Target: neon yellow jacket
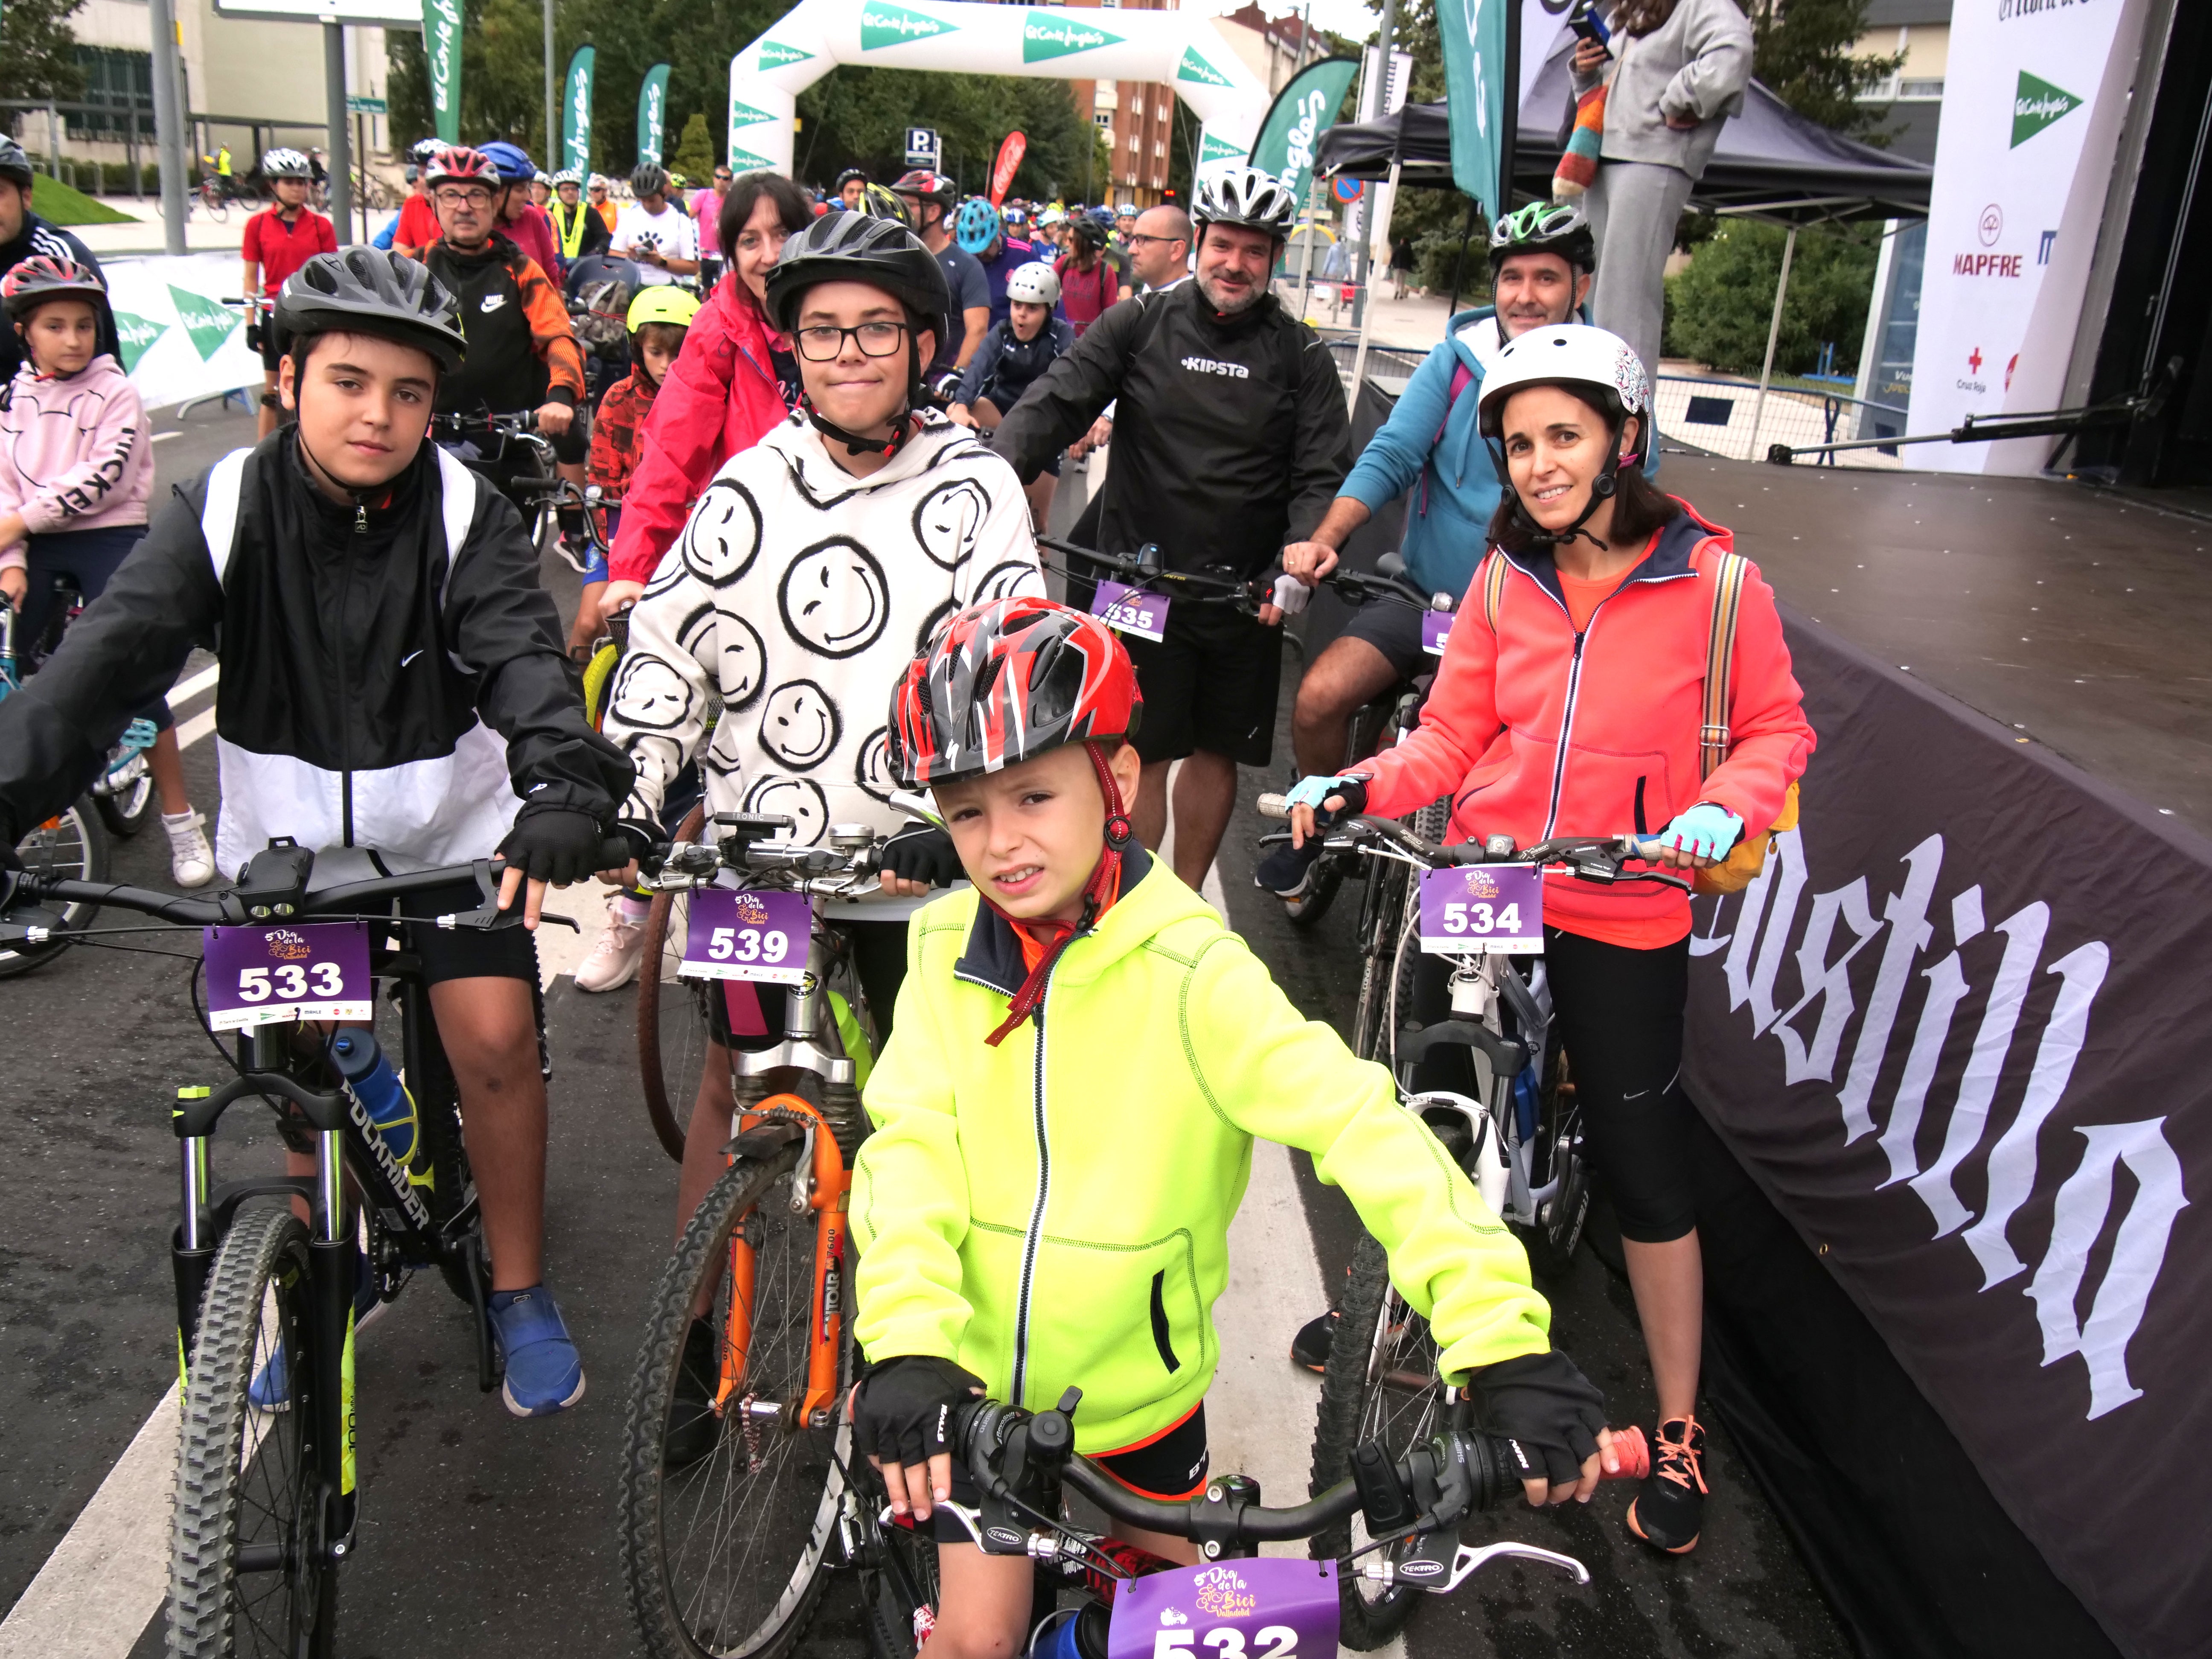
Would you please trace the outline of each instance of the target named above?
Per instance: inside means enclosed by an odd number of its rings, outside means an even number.
[[[1548,1307],[1531,1287],[1524,1253],[1421,1122],[1399,1105],[1387,1071],[1354,1058],[1328,1026],[1301,1018],[1240,938],[1164,866],[1137,853],[1125,872],[1125,892],[1096,931],[1073,942],[1054,968],[1042,1013],[993,1048],[985,1043],[1024,975],[1012,929],[965,889],[933,902],[914,915],[893,1035],[866,1085],[864,1101],[877,1127],[858,1154],[851,1204],[857,1339],[873,1358],[919,1353],[954,1359],[984,1380],[993,1396],[1041,1408],[1079,1384],[1078,1449],[1110,1451],[1170,1427],[1204,1397],[1219,1358],[1210,1310],[1228,1284],[1227,1229],[1246,1188],[1255,1135],[1309,1151],[1322,1179],[1343,1187],[1389,1255],[1394,1282],[1433,1325],[1447,1374],[1548,1348]]]

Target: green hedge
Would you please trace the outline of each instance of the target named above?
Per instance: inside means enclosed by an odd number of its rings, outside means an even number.
[[[1757,374],[1762,368],[1786,234],[1783,228],[1754,222],[1725,221],[1695,251],[1688,268],[1666,281],[1664,355],[1696,360],[1723,373]],[[1876,263],[1878,232],[1821,227],[1799,232],[1774,364],[1778,372],[1805,374],[1817,370],[1823,343],[1834,344],[1833,363],[1849,372],[1856,367]]]

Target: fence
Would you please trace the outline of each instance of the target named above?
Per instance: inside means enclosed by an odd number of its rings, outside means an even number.
[[[1876,418],[1902,432],[1905,410],[1797,384],[1770,386],[1761,410],[1757,383],[1723,378],[1661,374],[1655,387],[1658,428],[1663,438],[1735,459],[1763,459],[1772,444],[1807,447],[1857,438],[1864,420],[1869,434],[1878,431],[1866,417]],[[1874,449],[1818,458],[1821,464],[1895,470],[1901,465],[1896,450]]]
[[[36,169],[90,195],[155,196],[159,191],[158,155],[151,100],[112,97],[100,101],[0,99],[0,125],[11,130],[33,158]],[[235,173],[241,178],[256,165],[265,146],[281,131],[322,133],[321,123],[272,120],[193,112],[187,115],[186,186],[197,185],[203,171],[199,157],[214,150],[214,129],[242,129],[250,134],[248,150],[236,154]],[[61,153],[63,143],[70,140],[123,144],[126,159],[122,162],[74,159]]]

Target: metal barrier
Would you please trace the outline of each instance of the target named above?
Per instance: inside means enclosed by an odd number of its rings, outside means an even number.
[[[1762,459],[1774,443],[1805,447],[1857,437],[1863,416],[1893,418],[1896,431],[1903,432],[1905,410],[1797,383],[1770,385],[1761,410],[1757,382],[1714,377],[1661,374],[1655,387],[1658,428],[1663,438],[1735,459]],[[1872,449],[1821,457],[1820,464],[1895,470],[1902,465],[1894,449]]]

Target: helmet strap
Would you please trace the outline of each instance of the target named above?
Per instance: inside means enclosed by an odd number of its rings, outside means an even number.
[[[815,408],[810,397],[803,397],[801,405],[811,424],[827,437],[843,443],[853,456],[872,453],[889,458],[895,456],[914,434],[907,410],[902,410],[892,433],[887,437],[872,437],[851,432],[821,415]]]
[[[1617,428],[1609,428],[1607,459],[1599,474],[1592,481],[1589,501],[1571,525],[1559,532],[1547,530],[1532,519],[1512,483],[1501,445],[1494,440],[1485,439],[1504,498],[1510,505],[1511,515],[1524,538],[1534,544],[1555,547],[1583,538],[1601,551],[1607,550],[1607,544],[1584,527],[1601,506],[1616,495],[1620,463]]]

